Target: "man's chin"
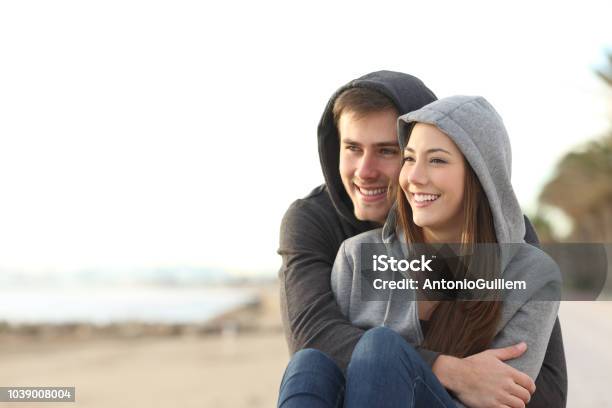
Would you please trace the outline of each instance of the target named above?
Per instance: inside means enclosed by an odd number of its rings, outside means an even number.
[[[356,211],[354,214],[357,219],[361,221],[368,222],[375,222],[373,223],[383,224],[386,218],[387,212],[383,211],[374,213],[371,211]]]

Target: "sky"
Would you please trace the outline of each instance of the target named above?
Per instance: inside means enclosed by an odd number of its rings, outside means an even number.
[[[612,14],[610,1],[550,2],[453,2],[364,1],[306,2],[238,1],[216,2],[179,1],[34,1],[0,2],[0,268],[58,273],[85,268],[117,268],[195,266],[219,268],[251,274],[275,274],[281,262],[276,252],[280,221],[287,206],[323,181],[317,153],[316,126],[328,98],[337,87],[372,70],[389,69],[417,75],[440,97],[461,94],[484,95],[504,118],[513,147],[513,184],[524,211],[535,211],[539,189],[553,174],[554,166],[563,154],[604,133],[610,122],[610,93],[593,74],[593,69],[605,63],[605,49],[612,49],[612,35],[607,18]]]

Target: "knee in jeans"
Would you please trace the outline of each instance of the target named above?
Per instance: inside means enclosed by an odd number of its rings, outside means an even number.
[[[399,334],[388,328],[382,326],[367,330],[365,334],[361,337],[354,350],[352,360],[356,358],[363,360],[372,360],[382,364],[386,363],[387,358],[392,359],[396,356],[403,340]]]
[[[381,326],[368,330],[362,337],[355,348],[351,361],[360,361],[369,365],[369,366],[390,367],[396,364],[401,360],[405,361],[420,357],[414,348],[396,332],[386,327]]]
[[[316,366],[335,365],[334,361],[326,354],[319,350],[308,348],[297,351],[291,359],[287,368],[287,371],[301,370],[311,368]]]
[[[368,330],[359,341],[356,347],[368,349],[383,350],[399,348],[405,341],[398,333],[387,327],[381,326]]]

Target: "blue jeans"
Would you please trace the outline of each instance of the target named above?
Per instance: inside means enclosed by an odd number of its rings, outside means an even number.
[[[367,331],[356,345],[347,369],[346,378],[332,359],[322,352],[314,349],[302,349],[294,355],[285,371],[280,387],[278,408],[356,407],[455,408],[453,400],[429,367],[411,345],[406,342],[400,335],[386,327],[378,327]]]

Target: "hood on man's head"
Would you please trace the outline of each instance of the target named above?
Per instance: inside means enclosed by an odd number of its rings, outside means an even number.
[[[398,135],[400,146],[403,150],[408,142],[412,129],[417,122],[434,125],[451,138],[462,153],[478,178],[488,199],[493,216],[498,243],[507,243],[522,242],[525,234],[525,225],[521,209],[511,184],[511,150],[509,138],[501,117],[486,99],[479,96],[454,96],[435,101],[417,110],[401,116],[398,120]]]
[[[433,92],[426,87],[421,80],[411,75],[390,71],[378,71],[367,74],[344,85],[335,92],[327,103],[318,126],[318,144],[320,160],[329,195],[337,211],[350,223],[360,230],[365,231],[373,228],[373,223],[359,220],[354,216],[353,205],[343,186],[339,170],[339,160],[340,148],[338,131],[333,116],[333,108],[336,100],[345,90],[353,88],[368,88],[379,92],[389,98],[397,109],[400,115],[420,108],[437,99]]]

